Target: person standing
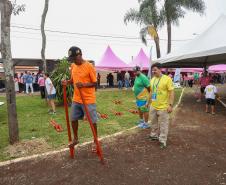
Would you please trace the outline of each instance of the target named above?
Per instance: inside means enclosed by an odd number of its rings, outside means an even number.
[[[140,68],[141,67],[137,66],[132,70],[135,72],[136,76],[133,88],[134,94],[136,98],[136,104],[138,108],[139,116],[140,120],[138,126],[138,127],[146,129],[147,128],[149,128],[148,122],[149,110],[149,106],[148,102],[150,90],[150,82],[148,78],[142,73]]]
[[[216,86],[213,85],[213,81],[211,79],[210,84],[211,85],[208,85],[205,89],[206,105],[206,113],[209,113],[209,106],[211,106],[211,114],[214,115],[215,115],[215,102],[216,96],[218,99],[219,95],[217,94],[217,90]]]
[[[17,72],[14,76],[15,89],[15,93],[16,91],[18,94],[19,90],[19,80]]]
[[[109,87],[114,87],[114,77],[111,72],[109,75]]]
[[[31,93],[32,95],[34,91],[33,88],[33,78],[30,72],[29,72],[25,75],[24,79],[25,77],[26,89],[26,94],[29,94],[29,88],[30,86]]]
[[[97,81],[98,83],[97,84],[100,89],[100,84],[101,76],[99,72],[97,75]]]
[[[26,70],[25,72],[22,76],[22,80],[24,85],[23,86],[23,92],[26,93],[26,79],[28,74]]]
[[[208,73],[206,72],[204,73],[202,73],[202,75],[200,79],[199,78],[200,90],[201,94],[198,100],[197,101],[197,102],[201,102],[201,99],[204,97],[205,89],[209,84],[210,80],[210,77],[208,77]]]
[[[23,73],[21,73],[19,79],[19,92],[24,92],[24,84]]]
[[[123,85],[123,77],[121,72],[120,71],[117,73],[117,77],[118,87],[120,89],[122,89]]]
[[[56,114],[55,102],[56,94],[56,90],[50,78],[49,79],[49,75],[47,72],[44,76],[45,81],[45,85],[47,93],[47,101],[50,108],[48,112],[50,114]]]
[[[149,101],[151,104],[150,112],[149,116],[151,119],[151,128],[150,139],[153,140],[157,140],[160,142],[160,146],[161,148],[165,148],[167,144],[167,140],[169,125],[169,114],[173,111],[174,95],[174,88],[172,80],[169,76],[163,75],[161,71],[161,67],[159,63],[157,63],[152,65],[152,72],[154,77],[152,79],[150,83],[151,93],[151,99],[150,97]]]
[[[44,99],[45,99],[45,80],[43,76],[43,74],[39,74],[38,83],[40,91],[41,98]]]
[[[95,88],[97,84],[97,80],[96,73],[94,66],[92,65],[87,61],[82,58],[82,52],[80,48],[74,46],[69,49],[69,56],[68,60],[72,62],[73,62],[71,66],[71,80],[67,81],[63,81],[63,86],[71,82],[74,86],[74,91],[73,100],[71,108],[71,122],[73,130],[74,136],[74,138],[70,146],[74,146],[74,145],[78,144],[78,126],[79,120],[83,120],[85,113],[84,103],[87,104],[88,109],[94,128],[94,130],[97,136],[97,123],[98,119],[96,107],[96,99]],[[96,150],[95,145],[92,145],[92,150],[94,151]],[[81,96],[83,96],[84,102],[83,101]],[[79,93],[82,92],[82,95]]]
[[[125,86],[127,90],[130,86],[130,75],[128,71],[126,71],[125,76]]]
[[[194,81],[195,85],[197,85],[199,81],[199,73],[195,72],[194,75]]]

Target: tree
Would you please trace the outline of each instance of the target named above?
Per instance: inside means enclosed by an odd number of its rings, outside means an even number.
[[[155,33],[153,37],[156,47],[157,58],[160,58],[161,56],[160,45],[158,31],[163,25],[163,21],[159,11],[158,11],[156,3],[157,3],[157,0],[143,0],[145,1],[139,0],[140,6],[139,10],[133,9],[131,9],[125,14],[124,19],[125,24],[127,24],[129,22],[134,22],[138,24],[143,26],[143,27],[140,31],[140,35],[143,43],[146,45],[147,43],[146,37],[149,32],[150,28],[154,29]]]
[[[24,11],[24,5],[20,6],[16,5],[16,3],[12,3],[8,0],[0,0],[1,20],[1,46],[0,48],[5,72],[6,90],[7,108],[8,116],[9,138],[9,140],[10,144],[14,144],[14,143],[19,141],[19,134],[18,123],[16,107],[16,102],[15,89],[13,75],[14,71],[13,68],[13,64],[11,51],[10,30],[10,28],[11,16],[13,12],[16,16],[20,11]]]
[[[47,72],[47,67],[45,55],[46,45],[46,41],[45,26],[46,17],[48,10],[49,4],[49,0],[45,0],[45,3],[43,12],[41,22],[41,28],[42,40],[42,44],[41,55],[43,63],[43,68],[44,72]]]
[[[197,12],[201,14],[201,15],[204,13],[205,9],[205,4],[203,0],[164,0],[164,5],[162,9],[160,11],[161,16],[164,20],[165,24],[166,22],[167,28],[168,38],[167,53],[170,53],[171,51],[171,39],[172,35],[171,28],[172,24],[178,25],[179,23],[179,19],[184,17],[186,13],[185,9],[186,10],[192,10],[193,12]]]

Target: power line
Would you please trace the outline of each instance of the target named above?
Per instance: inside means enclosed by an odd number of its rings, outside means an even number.
[[[75,35],[83,36],[94,37],[106,38],[117,39],[122,39],[133,40],[137,40],[141,38],[137,37],[133,37],[121,36],[108,35],[92,34],[84,33],[74,32],[70,32],[55,30],[48,29],[44,30],[47,32],[54,33],[64,34]],[[41,31],[39,30],[41,29],[37,28],[22,26],[18,26],[12,25],[11,27],[17,28],[20,29],[30,30],[37,31]],[[173,39],[172,41],[177,42],[182,42],[191,40],[193,39],[180,39],[182,40],[177,39]],[[166,41],[167,41],[167,39],[161,39],[159,40]],[[149,38],[148,40],[150,40]]]
[[[131,43],[136,44],[141,44],[141,41],[129,40],[129,41],[127,40],[108,40],[111,39],[111,38],[102,39],[104,38],[92,38],[92,40],[103,41],[108,42],[106,41],[117,42],[122,42],[126,43],[124,42],[129,43],[127,42]],[[70,38],[86,40],[90,40],[90,38],[87,38],[75,36],[67,36],[69,35],[65,36],[67,35],[61,36],[55,34],[54,36],[51,32],[49,36],[52,37]],[[14,31],[13,29],[12,33],[19,33],[26,34],[37,35],[41,36],[41,33],[34,32]],[[149,40],[152,41],[153,43],[153,40]],[[107,40],[105,39],[109,39]]]

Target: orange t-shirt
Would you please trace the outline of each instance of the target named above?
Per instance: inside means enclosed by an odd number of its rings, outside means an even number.
[[[78,89],[75,84],[79,82],[84,83],[93,83],[97,82],[96,73],[95,69],[94,69],[93,65],[86,61],[84,63],[80,65],[72,64],[71,67],[71,77],[73,81],[74,86],[74,90],[73,101],[77,103],[83,103]],[[92,104],[96,103],[95,87],[85,88],[81,88],[81,90],[86,104]]]

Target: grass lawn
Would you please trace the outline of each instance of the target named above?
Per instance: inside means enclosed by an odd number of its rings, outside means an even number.
[[[41,100],[39,96],[18,96],[17,99],[17,110],[19,122],[20,141],[35,140],[33,139],[41,138],[45,140],[48,144],[48,150],[52,150],[58,148],[63,148],[67,146],[68,141],[66,127],[65,116],[63,107],[57,107],[57,114],[53,116],[48,114],[47,111],[48,109],[45,101]],[[97,94],[97,108],[99,112],[106,114],[110,117],[106,120],[101,119],[98,124],[98,134],[101,136],[112,134],[129,128],[133,127],[138,119],[138,116],[127,111],[130,109],[135,109],[134,97],[132,91],[98,91]],[[6,148],[8,145],[8,134],[7,115],[6,104],[0,107],[0,161],[6,160],[12,158],[5,153]],[[79,126],[79,133],[80,143],[91,140],[92,136],[89,126],[88,122],[82,122]],[[49,124],[51,118],[63,126],[64,131],[59,133]],[[119,117],[114,115],[112,111],[119,111],[123,113],[123,115]],[[181,90],[176,90],[176,97],[175,104],[178,100],[181,92]],[[115,105],[112,101],[115,100],[122,100],[122,105]],[[5,101],[5,97],[0,97],[0,101]]]

